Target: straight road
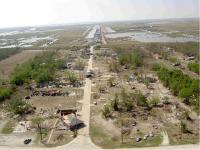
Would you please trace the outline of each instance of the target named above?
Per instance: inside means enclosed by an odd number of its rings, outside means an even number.
[[[90,109],[91,91],[91,87],[92,83],[91,79],[87,78],[86,77],[86,81],[84,89],[84,97],[82,101],[82,109],[80,113],[81,115],[81,120],[85,122],[84,123],[86,126],[78,131],[78,135],[77,136],[73,141],[68,144],[61,147],[61,149],[78,150],[80,149],[85,150],[99,149],[98,147],[93,144],[89,136],[89,132],[90,118]],[[92,69],[92,65],[93,57],[91,54],[89,61],[88,60],[88,65],[87,70],[88,70]],[[91,46],[90,51],[92,54],[93,52],[93,46]]]

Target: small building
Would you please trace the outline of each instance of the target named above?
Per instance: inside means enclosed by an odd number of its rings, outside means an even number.
[[[76,116],[75,114],[70,114],[62,116],[62,120],[64,124],[68,129],[72,130],[77,129],[83,126],[84,126],[84,125],[83,121],[79,120]]]

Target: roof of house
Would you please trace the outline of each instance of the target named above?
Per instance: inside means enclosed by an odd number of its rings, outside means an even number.
[[[74,126],[80,124],[82,124],[84,122],[80,120],[73,114],[71,114],[63,116],[63,119],[64,123],[65,123],[70,126]]]

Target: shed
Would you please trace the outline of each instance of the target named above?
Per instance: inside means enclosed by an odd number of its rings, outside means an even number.
[[[79,120],[76,116],[75,114],[67,114],[69,115],[62,116],[62,120],[65,126],[69,128],[70,130],[74,130],[75,128],[79,128],[84,125],[83,121]]]

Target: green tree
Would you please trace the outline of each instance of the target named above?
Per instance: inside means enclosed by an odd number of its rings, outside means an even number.
[[[119,107],[121,111],[131,111],[134,105],[133,101],[134,100],[130,98],[130,94],[128,92],[127,94],[124,88],[122,91],[121,89],[120,96],[119,94],[120,98]]]
[[[76,77],[75,73],[71,72],[67,72],[66,75],[67,79],[69,80],[71,85],[75,86],[75,85],[78,80],[77,75]]]

